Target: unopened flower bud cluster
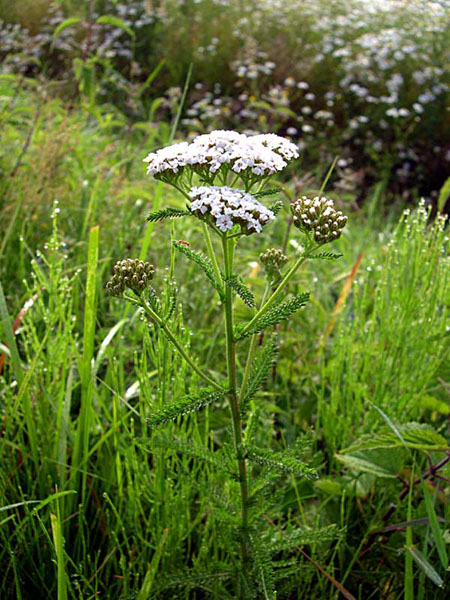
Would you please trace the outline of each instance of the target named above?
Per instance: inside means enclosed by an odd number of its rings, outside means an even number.
[[[288,258],[281,250],[277,249],[271,248],[260,254],[260,259],[267,273],[270,277],[279,276],[282,268],[287,262]]]
[[[292,159],[297,158],[299,154],[297,146],[288,140],[274,134],[265,134],[249,136],[232,131],[222,130],[217,130],[207,134],[198,136],[190,143],[183,142],[159,150],[149,155],[143,160],[148,163],[147,172],[155,177],[169,182],[182,174],[184,169],[189,168],[201,175],[214,175],[223,167],[237,174],[247,174],[251,176],[268,176],[283,170]]]
[[[343,229],[347,222],[347,217],[340,211],[335,210],[333,200],[317,196],[313,199],[303,196],[295,201],[291,206],[293,217],[294,225],[302,231],[313,233],[315,241],[322,244],[330,242],[339,238]]]
[[[201,186],[192,188],[189,194],[192,199],[191,210],[198,218],[211,221],[220,231],[225,232],[231,229],[236,225],[240,225],[243,233],[248,234],[261,231],[263,226],[275,219],[274,213],[256,200],[252,195],[241,190],[224,186]]]
[[[114,267],[114,274],[110,281],[107,283],[106,287],[110,294],[114,296],[121,296],[124,292],[126,287],[139,294],[146,289],[153,278],[155,270],[153,265],[147,262],[137,259],[126,259],[117,262]]]

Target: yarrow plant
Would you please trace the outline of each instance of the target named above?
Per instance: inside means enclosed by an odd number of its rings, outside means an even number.
[[[235,573],[239,598],[255,598],[262,589],[266,598],[275,598],[274,567],[273,556],[303,543],[331,539],[337,535],[333,528],[305,532],[304,528],[287,528],[286,538],[275,543],[265,530],[259,503],[265,506],[264,498],[278,473],[313,479],[317,477],[316,469],[303,460],[308,443],[298,441],[283,454],[257,447],[253,436],[255,415],[253,400],[274,362],[278,350],[272,328],[280,322],[287,320],[308,302],[308,292],[288,297],[287,286],[307,258],[339,257],[330,253],[315,253],[321,246],[338,238],[347,220],[327,198],[301,198],[292,204],[293,222],[303,236],[300,255],[291,259],[278,249],[266,249],[259,255],[267,276],[266,287],[258,308],[253,294],[234,270],[234,257],[239,238],[259,233],[273,222],[282,205],[265,206],[261,201],[274,193],[266,187],[270,177],[286,168],[298,155],[297,146],[274,134],[248,136],[231,131],[214,131],[196,138],[190,143],[176,144],[149,154],[145,159],[149,174],[175,187],[187,201],[186,210],[165,208],[149,215],[149,221],[193,216],[200,220],[205,238],[207,257],[182,242],[174,243],[174,247],[200,267],[218,294],[224,316],[224,351],[226,358],[226,376],[221,381],[205,371],[176,337],[170,326],[171,307],[165,313],[155,291],[150,285],[154,276],[154,267],[149,263],[133,259],[119,261],[114,268],[114,275],[106,287],[113,296],[119,296],[140,307],[150,327],[157,326],[206,385],[196,394],[177,399],[148,417],[149,426],[153,427],[227,398],[231,416],[230,452],[217,450],[208,460],[210,464],[221,465],[231,477],[231,495],[225,511],[230,543],[226,546],[232,554],[234,541],[238,538],[240,559]],[[236,323],[234,304],[236,294],[254,313],[246,322]],[[217,253],[212,236],[221,241],[222,257]],[[242,345],[248,355],[237,360],[237,351]],[[237,509],[229,508],[237,497]],[[265,342],[257,349],[263,332]]]

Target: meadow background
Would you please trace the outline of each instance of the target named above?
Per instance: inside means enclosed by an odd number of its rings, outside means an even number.
[[[199,382],[161,336],[149,335],[138,314],[104,292],[114,261],[128,257],[147,258],[162,272],[172,263],[180,290],[173,323],[178,335],[214,374],[225,362],[214,342],[222,326],[216,300],[194,265],[171,251],[171,240],[183,239],[203,251],[199,229],[190,221],[146,224],[146,214],[165,206],[184,208],[172,189],[147,177],[142,159],[152,150],[217,128],[250,133],[274,132],[299,145],[301,156],[276,183],[286,206],[302,194],[316,195],[328,174],[325,191],[349,217],[349,224],[331,250],[344,254],[340,261],[308,261],[291,288],[311,291],[311,303],[288,325],[278,326],[281,347],[276,367],[253,405],[255,436],[275,452],[308,437],[307,456],[321,476],[314,482],[288,475],[275,479],[271,499],[276,507],[264,514],[275,545],[290,524],[305,528],[305,542],[278,555],[277,598],[440,599],[448,598],[450,414],[448,235],[444,217],[450,198],[450,11],[448,2],[315,0],[84,1],[0,0],[0,407],[0,598],[11,599],[235,598],[226,543],[221,536],[220,520],[229,509],[222,493],[228,482],[213,479],[207,451],[225,445],[228,415],[221,404],[168,425],[164,434],[152,435],[145,419],[176,396],[195,390]],[[271,246],[295,254],[299,239],[278,222],[256,242],[245,239],[237,266],[258,296],[265,288],[258,253]],[[329,539],[314,540],[314,530],[334,526]],[[159,293],[168,301],[168,273],[159,280]]]

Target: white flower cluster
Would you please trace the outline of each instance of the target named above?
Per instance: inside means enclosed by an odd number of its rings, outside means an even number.
[[[170,180],[171,176],[178,174],[185,167],[190,167],[201,174],[205,171],[210,175],[214,175],[224,165],[233,172],[239,174],[243,173],[255,176],[268,176],[283,170],[291,159],[297,158],[299,154],[297,146],[288,140],[274,134],[247,136],[233,131],[217,130],[207,134],[198,136],[190,143],[184,143],[176,144],[149,154],[144,160],[148,165],[147,169],[148,173],[162,179]]]
[[[210,215],[215,226],[222,232],[232,229],[236,225],[240,225],[243,233],[248,234],[261,231],[263,226],[275,219],[274,213],[259,202],[250,194],[238,189],[224,186],[200,186],[192,188],[189,194],[193,200],[190,207],[193,213],[200,218],[206,218]]]

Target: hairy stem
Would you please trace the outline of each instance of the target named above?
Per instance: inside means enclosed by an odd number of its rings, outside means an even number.
[[[241,555],[243,571],[245,574],[245,568],[248,564],[250,558],[248,541],[249,499],[248,481],[246,461],[243,455],[242,442],[242,428],[237,390],[236,365],[236,344],[233,333],[232,289],[226,280],[225,285],[225,322],[227,366],[229,395],[233,429],[234,443],[238,466],[241,497]],[[227,281],[232,277],[233,267],[234,241],[228,239],[226,235],[222,237],[225,266],[225,274]]]

